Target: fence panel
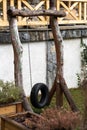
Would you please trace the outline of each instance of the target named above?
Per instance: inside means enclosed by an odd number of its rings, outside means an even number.
[[[57,0],[57,2],[56,6],[57,10],[64,10],[66,13],[66,17],[62,18],[58,18],[59,22],[59,24],[86,24],[87,22],[87,0]],[[0,0],[0,26],[8,26],[7,11],[7,9],[11,6],[15,6],[15,8],[20,9],[34,10],[49,9],[49,1],[51,0],[37,0],[40,2],[33,4],[31,4],[33,3],[28,1],[30,0]],[[50,24],[49,23],[49,17],[45,17],[41,16],[38,17],[32,17],[26,18],[18,17],[18,25],[21,26],[27,26],[25,25],[31,26],[44,25],[42,26]]]

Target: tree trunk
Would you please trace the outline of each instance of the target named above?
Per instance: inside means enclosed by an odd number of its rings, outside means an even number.
[[[59,27],[57,19],[57,17],[53,16],[51,16],[50,21],[51,26],[54,39],[56,51],[57,67],[57,71],[56,78],[55,82],[57,83],[56,87],[56,91],[58,91],[57,93],[56,100],[57,106],[60,105],[60,107],[63,103],[63,91],[64,93],[64,94],[70,106],[73,111],[78,111],[78,109],[75,104],[69,91],[64,78],[63,77],[63,47],[62,43],[63,41]],[[56,0],[50,0],[50,5],[51,9],[56,10],[56,5],[55,7],[56,3]]]
[[[26,111],[32,111],[32,110],[29,103],[27,97],[26,99],[25,93],[23,87],[23,83],[22,68],[22,59],[23,49],[22,45],[20,41],[19,34],[18,35],[17,21],[16,17],[10,17],[9,15],[9,22],[11,37],[12,43],[14,54],[14,70],[15,84],[16,86],[21,88],[21,93],[23,101],[23,106]]]
[[[84,115],[83,124],[83,129],[81,130],[87,130],[87,79],[84,79],[81,85],[81,86],[83,90],[85,99],[84,104],[84,109],[85,107],[84,111]]]

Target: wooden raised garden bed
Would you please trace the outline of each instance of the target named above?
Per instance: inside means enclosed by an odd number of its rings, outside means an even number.
[[[22,112],[23,112],[23,107],[22,102],[16,102],[12,103],[0,105],[0,116],[5,115],[6,116],[10,116],[17,113]],[[1,125],[1,117],[0,119],[0,127]]]
[[[10,117],[1,116],[1,130],[30,130],[34,128],[31,128],[30,122],[27,121],[32,121],[33,118],[37,119],[41,117],[40,116],[36,114],[29,112],[25,112],[23,113],[19,113],[14,115]]]
[[[62,112],[62,110],[52,109],[48,109],[44,111],[40,115],[33,113],[29,112],[25,112],[16,114],[9,117],[2,116],[1,119],[1,130],[58,130],[56,129],[61,130],[75,130],[72,128],[76,128],[76,124],[79,124],[77,123],[79,118],[78,116],[78,112],[77,114],[75,113],[63,110]]]
[[[23,112],[23,109],[22,102],[13,102],[15,103],[3,104],[5,105],[0,105],[0,115],[11,115],[16,113]]]

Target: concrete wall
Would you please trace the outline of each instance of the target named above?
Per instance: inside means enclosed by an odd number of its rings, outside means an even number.
[[[80,39],[72,39],[70,40],[64,40],[64,76],[67,84],[69,88],[79,87],[78,86],[78,82],[76,73],[77,74],[81,73],[81,62],[80,58],[81,60],[80,49],[80,41],[81,43]]]
[[[29,44],[30,51],[31,67],[32,84],[33,86],[36,83],[41,82],[46,83],[46,46],[45,42],[33,42]],[[2,45],[1,43],[0,48],[0,79],[4,80],[5,81],[14,81],[14,65],[13,54],[13,50],[11,44],[6,44]],[[27,96],[28,94],[29,96],[31,88],[30,75],[29,61],[28,44],[26,43],[24,44],[23,45],[23,76],[24,88]]]
[[[23,43],[23,50],[24,48],[23,57],[23,77],[24,87],[27,97],[30,93],[31,88],[29,64],[28,43],[27,45],[28,41],[30,44],[30,49],[31,63],[31,67],[32,85],[39,82],[47,83],[50,89],[52,85],[55,77],[56,69],[56,64],[55,49],[52,34],[50,30],[49,34],[49,38],[47,35],[47,31],[41,30],[36,30],[34,31],[30,31],[28,34],[25,30],[25,32],[21,32],[20,38]],[[81,66],[80,47],[81,37],[85,37],[84,40],[87,41],[86,35],[87,35],[86,30],[65,30],[61,31],[64,40],[63,44],[64,48],[64,76],[67,84],[69,88],[74,87],[78,87],[78,83],[76,74],[81,72]],[[0,34],[0,78],[1,79],[5,81],[14,81],[14,69],[13,50],[11,44],[10,36],[9,32],[5,33]],[[49,41],[45,42],[47,41],[45,40],[51,40]],[[45,38],[47,37],[48,39]],[[1,44],[2,43],[3,41],[3,44]]]
[[[67,84],[69,88],[72,87],[77,87],[77,78],[76,74],[79,73],[80,73],[81,68],[80,53],[80,39],[74,39],[72,40],[64,40],[63,44],[64,46],[64,76],[66,80]],[[46,83],[46,47],[46,42],[33,42],[29,44],[30,47],[31,66],[31,70],[32,84],[33,85],[36,83],[41,82]],[[13,50],[11,44],[3,44],[5,45],[0,45],[0,79],[4,80],[5,81],[14,81],[14,65],[13,54]],[[27,96],[28,95],[30,94],[31,86],[30,72],[29,63],[29,62],[28,44],[24,43],[23,46],[23,76],[24,88]],[[55,53],[54,42],[52,41],[48,43],[49,49],[52,52],[53,56],[51,54],[51,59],[49,59],[49,65],[49,69],[48,67],[50,73],[48,75],[48,79],[49,87],[51,87],[54,79],[55,78],[56,66]],[[51,44],[50,43],[54,44],[51,46],[50,46]],[[51,62],[50,61],[51,60],[52,60]],[[52,62],[53,61],[53,64]]]
[[[78,87],[78,84],[77,75],[75,74],[79,73],[77,74],[81,73],[81,63],[80,48],[80,39],[71,39],[67,40],[64,40],[63,43],[63,51],[64,55],[63,56],[64,64],[63,69],[64,73],[64,77],[69,88],[73,88]],[[54,43],[53,41],[50,41],[48,48],[48,81],[49,87],[51,87],[53,83],[55,77],[56,67],[56,56],[55,52]]]

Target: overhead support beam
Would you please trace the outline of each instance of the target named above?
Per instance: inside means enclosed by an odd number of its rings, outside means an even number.
[[[65,17],[66,15],[67,14],[63,11],[51,10],[52,9],[46,10],[36,10],[32,11],[28,10],[22,10],[14,9],[16,10],[10,9],[9,9],[7,13],[12,17],[17,16],[27,17],[34,16],[48,16],[61,17]]]

